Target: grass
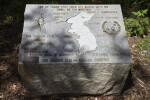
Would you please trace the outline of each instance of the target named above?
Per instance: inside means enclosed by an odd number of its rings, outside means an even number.
[[[150,56],[150,36],[147,37],[147,38],[143,40],[139,40],[137,43],[137,45],[140,50],[140,54],[144,56],[146,61],[148,61]]]

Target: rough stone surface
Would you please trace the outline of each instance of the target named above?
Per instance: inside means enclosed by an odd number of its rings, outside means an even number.
[[[107,95],[114,94],[119,95],[123,87],[128,74],[130,68],[130,64],[87,64],[89,65],[83,64],[68,64],[64,65],[60,64],[52,65],[39,65],[25,64],[19,67],[19,69],[20,73],[29,92],[29,94],[36,95],[54,94],[75,93],[82,95],[83,94],[90,94]]]
[[[131,59],[127,40],[125,32],[124,24],[122,15],[120,5],[27,5],[25,11],[25,16],[24,27],[22,36],[22,40],[20,49],[19,66],[19,72],[22,79],[30,95],[35,96],[43,95],[64,94],[93,95],[109,95],[113,94],[118,95],[120,94],[124,85],[130,69],[131,63]]]

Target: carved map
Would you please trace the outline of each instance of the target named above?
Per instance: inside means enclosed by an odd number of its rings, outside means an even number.
[[[79,43],[79,49],[78,53],[79,55],[82,54],[86,53],[87,51],[91,51],[96,49],[97,47],[96,39],[94,35],[89,29],[88,27],[84,25],[85,21],[87,21],[91,19],[94,15],[95,14],[91,14],[84,12],[82,12],[76,16],[69,19],[68,20],[67,22],[72,24],[71,27],[68,32],[73,33],[71,34],[76,34],[80,37],[77,39]]]

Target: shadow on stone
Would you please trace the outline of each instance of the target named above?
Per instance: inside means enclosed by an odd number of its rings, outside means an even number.
[[[75,52],[79,49],[78,48],[74,41],[70,39],[67,38],[72,36],[71,35],[67,35],[65,34],[65,30],[60,31],[62,32],[55,32],[55,37],[56,35],[55,41],[52,42],[50,46],[48,44],[47,47],[41,46],[43,43],[40,38],[36,38],[32,40],[26,42],[22,42],[21,48],[20,49],[24,55],[23,57],[19,57],[24,59],[23,65],[22,63],[19,68],[19,72],[23,80],[28,92],[29,96],[49,95],[51,96],[55,95],[60,96],[69,96],[74,95],[72,96],[87,95],[109,95],[113,94],[114,95],[118,95],[120,94],[125,82],[126,78],[127,78],[130,67],[130,63],[118,63],[71,63],[67,62],[63,63],[61,62],[49,63],[47,58],[43,61],[48,62],[48,63],[40,63],[40,56],[43,60],[44,57],[51,57],[50,60],[55,60],[53,61],[60,59],[60,53],[62,54]],[[129,53],[129,51],[128,47],[124,47],[115,43],[116,41],[117,43],[116,38],[112,36],[112,40],[114,41],[114,45],[112,42],[113,48],[112,52],[113,51],[121,53]],[[38,50],[38,56],[34,57],[28,57],[29,51],[33,53]],[[36,10],[32,12],[36,16],[43,12],[46,13],[47,11],[42,10],[39,12],[35,9]],[[83,55],[78,55],[78,58],[83,60],[82,61],[86,60],[85,56]],[[28,15],[26,20],[33,20],[33,18]],[[70,59],[68,56],[63,56],[63,59],[67,60]],[[30,32],[38,27],[30,27]],[[121,56],[116,56],[117,60],[123,59]],[[33,47],[31,45],[34,43],[38,43],[37,45]],[[126,37],[123,37],[122,41],[125,41]],[[128,54],[126,58],[130,58],[130,54]],[[71,48],[67,48],[68,44]],[[126,59],[124,58],[124,60],[129,60],[131,59]],[[52,52],[54,54],[49,54]],[[46,34],[41,34],[44,35]],[[57,46],[56,44],[57,41]]]

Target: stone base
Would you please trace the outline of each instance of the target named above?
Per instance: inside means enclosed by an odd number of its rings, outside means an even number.
[[[129,72],[131,64],[86,64],[82,63],[80,64],[53,64],[49,65],[31,64],[27,64],[19,65],[19,71],[20,75],[22,78],[25,86],[29,95],[34,96],[60,94],[78,94],[83,95],[81,94],[92,95],[112,95],[110,94],[119,95],[121,92]]]

